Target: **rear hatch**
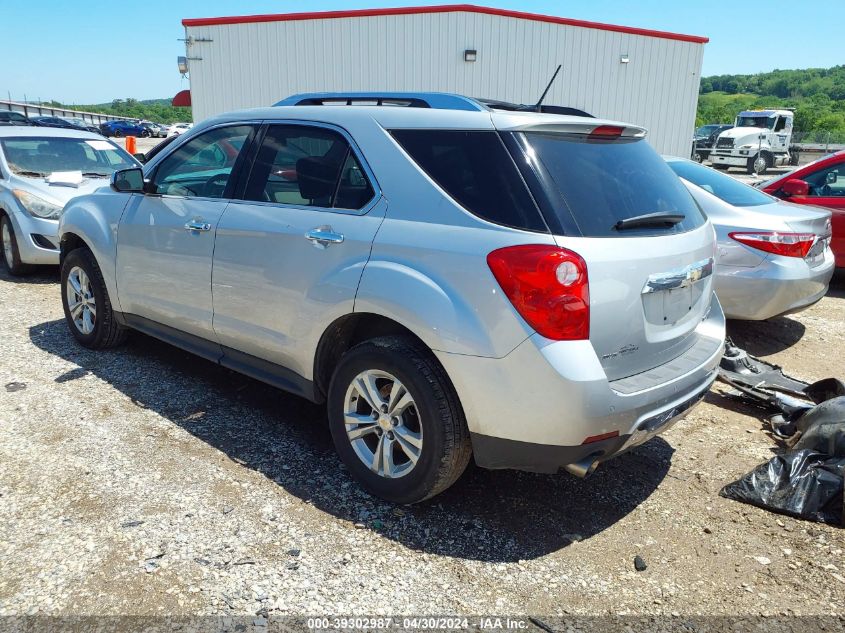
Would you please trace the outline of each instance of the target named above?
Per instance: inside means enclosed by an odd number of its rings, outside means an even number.
[[[610,380],[622,379],[660,366],[683,354],[698,342],[696,329],[711,307],[715,242],[713,229],[679,179],[645,141],[642,129],[596,122],[586,132],[568,127],[519,130],[506,134],[511,149],[526,178],[560,247],[577,252],[586,261],[589,280],[590,340]]]

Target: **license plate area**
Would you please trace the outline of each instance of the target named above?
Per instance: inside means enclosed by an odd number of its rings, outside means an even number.
[[[684,268],[650,276],[642,292],[642,300],[646,320],[653,325],[672,325],[683,319],[693,311],[708,286],[707,278],[713,274],[713,260],[708,258]]]

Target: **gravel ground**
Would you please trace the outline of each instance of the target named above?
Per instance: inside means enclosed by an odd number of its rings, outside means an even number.
[[[117,351],[93,353],[76,345],[63,322],[56,271],[50,270],[20,281],[0,272],[0,614],[108,615],[401,614],[489,613],[690,615],[845,614],[845,530],[787,518],[718,497],[720,488],[771,456],[776,445],[752,411],[716,391],[670,432],[607,464],[588,480],[471,468],[455,486],[432,501],[412,507],[394,507],[367,496],[350,480],[333,452],[323,409],[138,334]],[[785,365],[792,374],[809,380],[845,374],[841,329],[845,316],[845,280],[839,279],[829,295],[804,313],[757,324],[731,324],[731,335],[750,351]],[[648,569],[635,571],[634,556],[641,556]]]

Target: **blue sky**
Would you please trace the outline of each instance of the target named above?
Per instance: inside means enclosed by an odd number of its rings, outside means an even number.
[[[96,103],[129,97],[141,99],[169,97],[189,85],[176,71],[176,57],[185,51],[178,39],[184,36],[181,18],[435,4],[450,2],[360,0],[354,3],[335,0],[292,1],[288,0],[195,1],[175,0],[147,0],[141,1],[86,0],[82,9],[64,0],[43,0],[37,3],[2,0],[0,11],[0,37],[5,51],[0,69],[0,93],[3,97],[56,100],[66,103]],[[845,63],[843,40],[845,1],[810,0],[800,3],[790,0],[748,3],[723,0],[524,0],[520,1],[476,0],[476,4],[603,22],[707,36],[710,40],[704,55],[703,75],[767,71],[776,68],[826,67]],[[793,23],[801,25],[797,33],[789,33]]]

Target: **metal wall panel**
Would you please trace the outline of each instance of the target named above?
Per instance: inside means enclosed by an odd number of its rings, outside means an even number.
[[[535,102],[558,63],[564,66],[546,101],[581,108],[599,117],[622,120],[647,127],[651,144],[662,153],[689,155],[703,55],[704,44],[472,12],[455,12],[269,22],[186,27],[188,37],[213,39],[188,45],[189,62],[194,120],[235,109],[269,105],[295,92],[344,90],[443,91],[521,102]],[[464,49],[477,49],[478,62],[464,62]],[[628,54],[630,63],[620,63],[621,54]]]

